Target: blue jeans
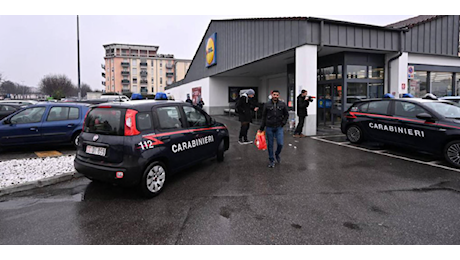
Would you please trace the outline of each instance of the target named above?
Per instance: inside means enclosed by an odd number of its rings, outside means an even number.
[[[284,141],[283,127],[266,127],[266,133],[268,150],[269,158],[270,162],[274,162],[273,148],[274,144],[274,138],[276,138],[277,142],[277,149],[275,153],[276,156],[279,156],[283,147]]]

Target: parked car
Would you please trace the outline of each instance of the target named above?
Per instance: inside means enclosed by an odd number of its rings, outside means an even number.
[[[449,101],[444,100],[413,98],[393,99],[395,98],[383,98],[379,99],[365,100],[354,103],[342,116],[341,129],[351,143],[359,143],[366,139],[415,149],[428,152],[437,155],[443,155],[448,162],[456,167],[460,167],[460,105]]]
[[[20,109],[25,106],[22,105],[6,103],[0,103],[0,120],[11,114]]]
[[[32,100],[14,100],[8,99],[10,100],[1,100],[0,103],[19,104],[17,105],[32,105],[38,103],[38,101]]]
[[[63,103],[45,102],[41,102],[19,110],[0,121],[0,148],[4,148],[10,146],[15,146],[37,144],[62,143],[67,143],[77,145],[80,133],[82,129],[84,118],[89,108],[90,104]]]
[[[460,96],[444,96],[446,97],[441,97],[438,99],[442,100],[446,100],[458,103],[460,103]]]
[[[129,186],[138,185],[140,192],[147,197],[153,197],[162,191],[165,183],[171,174],[209,158],[216,157],[218,161],[224,161],[224,153],[229,147],[229,132],[225,125],[217,122],[201,109],[184,102],[143,100],[139,101],[122,102],[102,104],[91,108],[87,115],[74,162],[75,169],[90,179]]]
[[[131,100],[125,95],[101,95],[100,99],[103,100],[113,101],[126,102]]]

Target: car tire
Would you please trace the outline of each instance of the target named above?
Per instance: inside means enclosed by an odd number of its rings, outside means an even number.
[[[167,171],[166,166],[162,162],[156,161],[148,166],[142,175],[142,179],[140,183],[140,187],[141,195],[147,198],[152,198],[156,196],[163,190],[166,179]]]
[[[362,142],[364,139],[364,134],[362,130],[359,126],[355,125],[352,125],[348,127],[346,133],[347,138],[350,142],[354,144],[358,144]]]
[[[219,162],[223,162],[224,160],[224,155],[225,151],[224,140],[222,140],[219,145],[218,147],[217,154],[217,161]]]
[[[458,168],[460,168],[460,140],[455,140],[457,141],[452,141],[447,144],[446,145],[444,149],[444,156],[447,162],[448,162],[452,165]]]
[[[81,132],[78,132],[74,134],[71,139],[71,144],[76,148],[78,147],[79,137]]]

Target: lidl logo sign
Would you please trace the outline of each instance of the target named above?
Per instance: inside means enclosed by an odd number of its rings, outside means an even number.
[[[208,67],[212,66],[216,64],[216,33],[214,33],[207,39],[205,47],[206,47],[205,54],[206,52],[206,67]]]

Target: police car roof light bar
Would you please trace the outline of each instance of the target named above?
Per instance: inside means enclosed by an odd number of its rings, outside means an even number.
[[[394,98],[394,96],[392,94],[388,93],[384,95],[383,98]]]

